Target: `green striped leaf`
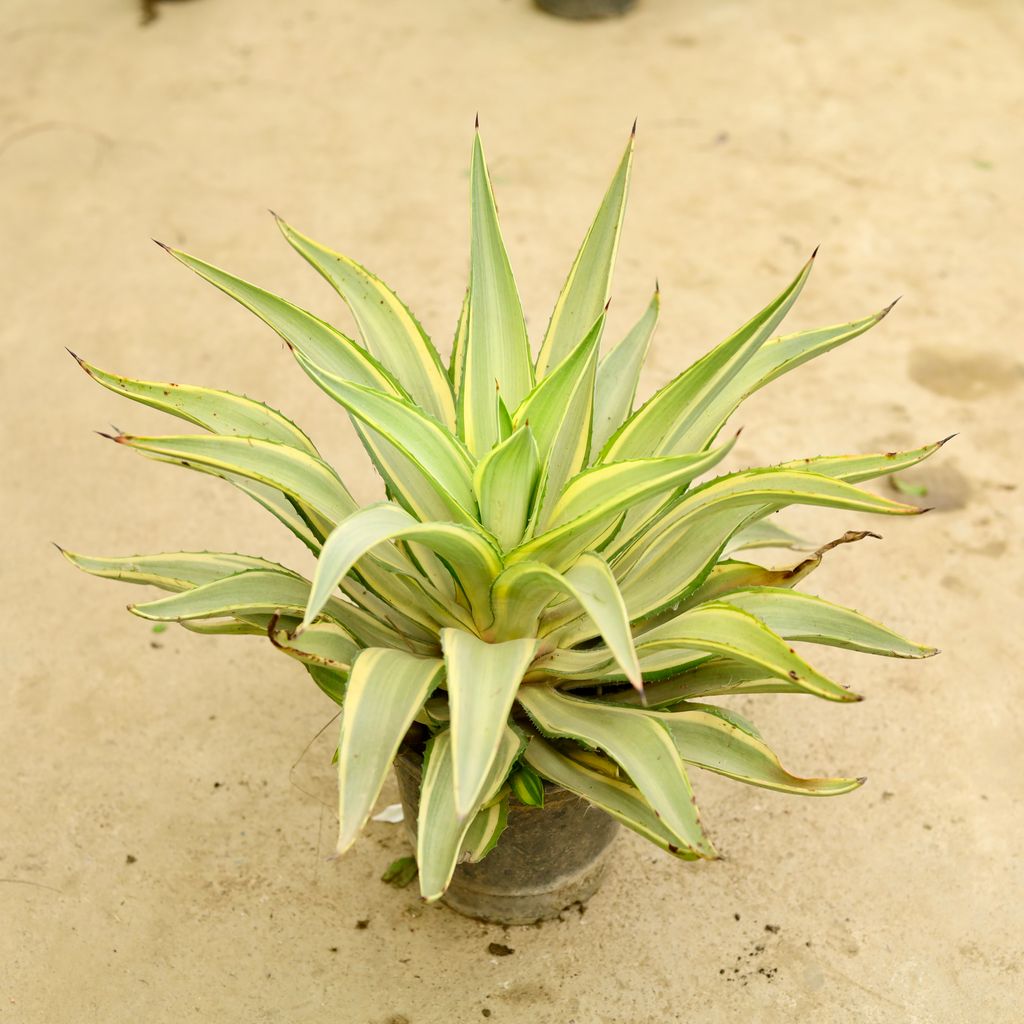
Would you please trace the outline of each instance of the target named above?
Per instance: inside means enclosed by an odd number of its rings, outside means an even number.
[[[642,690],[643,682],[631,631],[627,609],[612,572],[606,561],[595,553],[584,553],[564,575],[572,590],[573,595],[604,638],[616,661],[632,685]]]
[[[203,467],[217,475],[224,472],[245,476],[275,489],[309,509],[325,523],[328,530],[354,513],[358,507],[332,469],[319,459],[285,445],[248,438],[184,435],[175,437],[141,438],[121,435],[113,440],[148,454],[177,461],[191,468]],[[405,608],[410,599],[409,588],[394,580],[384,567],[361,561],[357,568],[370,586],[382,596]],[[394,548],[386,548],[375,555],[391,569],[408,576],[419,577],[411,561]],[[417,614],[417,621],[426,622],[422,614]]]
[[[772,470],[790,470],[811,472],[850,483],[862,482],[912,467],[932,455],[955,435],[938,442],[908,451],[896,451],[880,454],[833,456],[800,459],[774,466]],[[725,554],[743,550],[768,547],[788,548],[794,550],[813,550],[814,544],[756,516],[750,523],[735,534],[723,550]],[[776,506],[765,506],[764,515],[776,510]]]
[[[454,872],[465,839],[475,819],[456,813],[451,732],[447,729],[440,732],[429,741],[425,753],[417,828],[417,862],[419,866],[421,895],[429,902],[437,901],[446,889]],[[522,744],[517,733],[506,726],[499,739],[496,756],[483,788],[488,800],[500,787],[519,754]]]
[[[492,592],[492,605],[496,618],[489,632],[500,638],[519,636],[531,637],[548,631],[537,623],[545,608],[554,597],[564,593],[573,603],[573,611],[582,610],[606,641],[610,653],[634,686],[640,687],[642,682],[625,606],[610,567],[597,553],[585,553],[564,575],[540,562],[521,562],[508,568],[496,579]],[[550,645],[562,645],[561,638],[551,637]]]
[[[751,665],[746,665],[724,658],[709,658],[678,674],[646,683],[644,694],[646,701],[642,706],[649,710],[666,710],[685,705],[688,701],[709,696],[717,696],[748,692],[745,688],[753,683],[766,683],[790,693],[805,693],[791,685],[767,676],[763,670]],[[641,707],[640,701],[633,699],[639,695],[620,682],[618,691],[609,689],[596,698],[606,702]]]
[[[316,622],[298,635],[293,635],[290,630],[278,628],[279,622],[272,622],[266,631],[273,645],[282,652],[307,665],[328,669],[347,675],[354,660],[360,651],[360,647],[343,628],[332,622]]]
[[[57,548],[66,559],[81,570],[95,576],[139,584],[150,585],[174,592],[184,591],[255,569],[267,570],[290,574],[284,567],[259,557],[234,553],[212,552],[183,552],[111,557],[87,556]]]
[[[614,434],[600,454],[599,461],[603,462],[701,450],[707,442],[708,414],[717,398],[772,333],[788,312],[802,289],[813,264],[813,255],[791,284],[773,301],[726,340],[664,387]]]
[[[671,708],[688,701],[710,696],[759,693],[785,693],[806,695],[807,691],[793,684],[791,680],[776,679],[768,676],[764,669],[752,664],[745,664],[726,658],[708,658],[676,675],[654,681],[646,681],[643,696],[622,683],[617,691],[610,690],[597,699],[612,703],[640,706],[652,710]]]
[[[800,459],[780,464],[776,469],[806,471],[852,483],[862,482],[907,469],[927,459],[941,448],[955,435],[951,435],[941,441],[908,451],[891,451],[886,453],[820,457]]]
[[[663,823],[682,845],[705,857],[715,857],[714,849],[702,829],[686,771],[672,738],[661,723],[640,711],[597,704],[562,695],[544,685],[524,686],[520,691],[519,700],[543,734],[575,739],[602,750],[620,764]]]
[[[883,309],[866,317],[842,324],[798,332],[772,339],[764,345],[743,370],[737,383],[743,385],[743,397],[817,356],[832,350],[861,335],[881,321],[895,307],[895,302]]]
[[[702,419],[701,433],[696,435],[696,441],[703,435],[705,444],[710,442],[740,404],[753,393],[796,367],[861,335],[880,321],[891,307],[855,322],[801,332],[771,339],[761,347],[717,395],[706,410]]]
[[[388,286],[364,267],[347,257],[323,246],[297,231],[276,216],[278,226],[286,239],[335,289],[352,312],[366,347],[383,366],[398,380],[416,404],[453,432],[455,428],[455,408],[451,385],[436,350],[420,324],[406,306]]]
[[[202,635],[228,636],[229,635],[266,637],[270,623],[276,620],[289,629],[300,620],[291,617],[264,615],[255,615],[237,619],[207,620],[193,620],[181,621],[177,624],[188,631]]]
[[[480,513],[480,522],[497,540],[503,550],[510,550],[521,541],[528,522],[538,480],[540,465],[537,447],[530,428],[524,425],[513,432],[510,436],[481,459],[474,472],[473,485]]]
[[[660,307],[660,295],[657,288],[648,308],[638,322],[600,361],[596,375],[591,462],[603,448],[610,437],[632,413],[640,375],[657,323]]]
[[[735,438],[714,451],[601,464],[579,474],[571,480],[550,514],[549,530],[593,515],[597,510],[604,518],[652,497],[664,494],[685,486],[725,458],[735,444]]]
[[[627,195],[635,139],[632,133],[617,170],[575,259],[555,306],[536,363],[537,380],[541,379],[554,369],[570,354],[604,310],[609,298],[612,272],[617,251]]]
[[[336,523],[355,511],[358,506],[333,469],[317,457],[284,444],[251,438],[211,435],[190,435],[143,437],[122,434],[112,438],[119,444],[167,460],[176,460],[185,465],[199,465],[218,472],[235,474],[270,486],[311,509],[330,523]]]
[[[454,391],[457,397],[463,378],[466,336],[468,329],[469,290],[467,288],[460,311],[453,340],[448,373]]]
[[[543,781],[530,765],[521,761],[519,765],[509,778],[509,784],[513,795],[526,806],[539,808],[543,808],[545,794]]]
[[[141,381],[105,372],[74,355],[82,368],[92,379],[114,393],[197,425],[216,434],[246,436],[290,445],[314,456],[318,455],[315,446],[299,428],[280,413],[261,403],[229,392],[195,386]]]
[[[591,330],[563,362],[539,383],[514,413],[513,424],[516,428],[528,424],[535,439],[543,468],[543,486],[538,496],[538,524],[541,529],[545,527],[547,518],[565,483],[585,465],[589,445],[597,355],[604,318],[603,314],[592,326]]]
[[[269,512],[306,546],[315,556],[319,553],[322,542],[332,525],[315,511],[273,487],[224,470],[214,465],[205,465],[188,459],[163,457],[142,451],[141,454],[154,461],[176,466],[207,475],[228,483]]]
[[[754,519],[790,504],[813,505],[890,515],[919,514],[920,510],[858,489],[846,483],[817,474],[771,469],[746,471],[720,478],[690,493],[649,529],[637,535],[624,550],[613,554],[611,559],[632,619],[645,617],[675,603],[703,579],[725,544],[735,532]]]
[[[594,467],[580,474],[571,481],[553,511],[549,529],[510,552],[507,560],[511,563],[527,559],[543,561],[557,567],[569,566],[584,551],[596,545],[615,525],[620,514],[648,497],[677,487],[712,468],[728,453],[734,441],[717,449],[697,455],[672,456],[653,460],[639,460]],[[623,545],[629,537],[623,533],[617,540]]]
[[[294,352],[301,353],[314,365],[349,380],[392,393],[408,397],[392,375],[387,371],[357,343],[317,317],[277,296],[198,259],[165,246],[168,252],[187,267],[250,310],[278,333]]]
[[[318,562],[304,624],[312,622],[334,589],[362,556],[388,541],[401,539],[415,541],[447,560],[467,596],[477,621],[489,621],[490,586],[502,567],[500,556],[494,547],[476,531],[452,523],[420,523],[399,506],[384,502],[364,507],[339,524],[326,541]]]
[[[279,614],[298,618],[303,614],[310,591],[310,582],[290,572],[255,569],[156,600],[127,606],[131,612],[143,618],[159,621],[181,621],[230,617],[251,621],[268,621],[257,617]],[[399,646],[420,652],[431,653],[431,646],[418,638],[421,634],[397,630],[349,603],[332,596],[321,608],[322,613],[342,626],[363,645]]]
[[[308,664],[304,666],[307,672],[323,693],[336,704],[340,706],[344,703],[345,690],[348,674],[337,672],[331,669]]]
[[[722,601],[750,613],[787,641],[804,641],[884,656],[903,658],[924,658],[938,653],[935,648],[913,643],[893,631],[855,611],[802,592],[768,586],[760,586],[737,591],[722,596]]]
[[[478,132],[475,138],[470,174],[472,211],[469,300],[467,309],[465,343],[460,346],[458,356],[462,370],[458,385],[457,416],[460,435],[473,455],[480,457],[500,438],[494,397],[495,383],[508,408],[517,406],[533,386],[533,369],[522,308],[500,232],[493,194]]]
[[[827,699],[839,701],[857,701],[859,697],[824,676],[798,656],[783,639],[752,614],[732,604],[721,602],[709,602],[685,612],[637,636],[635,642],[641,658],[660,649],[680,658],[684,664],[692,659],[692,652],[701,652],[727,658],[763,670],[767,676],[790,681],[807,692]]]
[[[354,661],[346,690],[338,747],[339,825],[338,854],[345,852],[365,825],[405,735],[426,699],[439,683],[443,674],[443,663],[438,659],[416,657],[404,651],[372,648],[360,652]]]
[[[423,413],[407,400],[347,381],[333,374],[311,366],[299,355],[299,361],[307,372],[332,398],[404,456],[402,462],[385,456],[390,482],[410,507],[433,518],[453,519],[468,524],[476,523],[477,508],[472,483],[474,465],[464,447],[435,419]],[[419,498],[425,489],[433,493],[434,502],[427,504]]]
[[[498,754],[500,736],[507,727],[508,717],[522,678],[536,651],[537,642],[534,638],[488,644],[467,631],[449,628],[441,631],[451,718],[452,757],[456,815],[469,816],[479,804],[494,761]]]
[[[508,823],[509,801],[507,796],[491,804],[477,812],[462,842],[459,857],[459,863],[477,863],[484,859],[496,846]]]
[[[139,604],[130,605],[129,610],[140,617],[157,621],[171,621],[229,616],[272,615],[276,612],[289,613],[301,612],[304,608],[310,584],[298,575],[282,570],[253,569],[185,590],[170,596]],[[342,603],[334,599],[325,612],[344,614],[344,610],[336,607]]]
[[[582,649],[556,649],[547,654],[537,658],[526,677],[524,682],[534,682],[552,679],[559,680],[581,680],[587,685],[613,675],[618,675],[624,679],[620,668],[616,664],[609,648],[604,645]]]
[[[801,581],[821,564],[824,554],[836,547],[869,538],[880,539],[879,535],[870,531],[847,531],[842,536],[820,547],[809,556],[794,566],[786,568],[769,568],[758,564],[729,559],[721,560],[714,566],[699,587],[685,599],[680,608],[693,606],[738,591],[758,587],[779,587],[789,589]]]
[[[863,784],[864,779],[844,778],[803,778],[792,775],[783,768],[774,752],[758,737],[721,716],[722,709],[695,705],[669,713],[646,712],[666,726],[684,761],[742,782],[780,792],[810,796],[832,796],[850,792]]]
[[[694,860],[697,856],[687,847],[680,847],[678,837],[663,824],[639,791],[625,782],[604,775],[565,756],[549,743],[537,736],[532,736],[523,757],[541,775],[553,783],[582,797],[646,839],[681,859]]]
[[[814,543],[796,535],[772,522],[757,520],[734,535],[724,549],[723,554],[728,555],[738,551],[766,548],[782,548],[797,551],[813,551],[815,547]]]

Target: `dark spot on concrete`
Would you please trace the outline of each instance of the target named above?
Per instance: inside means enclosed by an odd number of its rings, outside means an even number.
[[[735,922],[736,921],[740,921],[741,920],[741,916],[738,912],[733,914]]]
[[[973,488],[970,480],[954,466],[945,461],[923,464],[899,475],[899,482],[905,485],[902,489],[889,477],[889,489],[896,492],[902,502],[920,507],[926,507],[940,511],[949,511],[963,508],[968,504]],[[912,490],[920,490],[916,495]]]
[[[130,853],[126,855],[126,864],[133,864],[137,862],[137,857]]]
[[[337,953],[339,951],[339,947],[335,946],[331,946],[333,947],[329,947],[329,951],[333,953]]]
[[[1007,549],[1007,544],[1004,540],[994,539],[984,544],[973,547],[966,547],[965,550],[969,553],[991,558],[998,558],[1004,554]]]
[[[767,924],[763,927],[765,931],[772,934],[777,934],[780,930],[780,926],[771,924]]]
[[[492,942],[489,943],[487,948],[489,953],[494,956],[502,957],[511,955],[514,953],[514,949],[501,943]]]
[[[973,351],[967,356],[935,349],[917,348],[911,354],[907,371],[914,382],[936,394],[968,401],[978,399],[993,393],[1010,391],[1024,382],[1024,365],[993,351]]]
[[[369,919],[360,919],[356,921],[355,926],[356,930],[366,930],[370,924]]]
[[[484,1017],[488,1018],[492,1015],[492,1011],[488,1008],[482,1008],[481,1012]]]

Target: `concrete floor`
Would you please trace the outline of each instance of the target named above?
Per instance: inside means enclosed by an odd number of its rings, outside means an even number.
[[[646,0],[624,21],[576,26],[540,15],[524,0],[296,0],[208,0],[166,5],[146,29],[129,0],[7,0],[0,38],[0,249],[5,653],[0,715],[0,1021],[46,1024],[143,1021],[590,1024],[665,1022],[1008,1022],[1021,1020],[1022,908],[1020,557],[1021,241],[1024,216],[1024,11],[1013,0],[853,2]],[[376,823],[348,857],[329,863],[334,827],[328,704],[297,667],[255,640],[154,633],[122,609],[138,592],[75,574],[47,543],[93,553],[235,548],[309,566],[297,544],[231,489],[136,458],[92,434],[112,422],[141,434],[167,424],[89,384],[62,347],[131,376],[205,383],[251,393],[296,416],[363,499],[377,495],[374,478],[337,410],[311,387],[265,328],[161,254],[147,239],[161,237],[343,322],[327,289],[280,241],[265,208],[382,272],[445,347],[465,287],[468,149],[478,109],[517,277],[535,334],[540,330],[634,118],[640,116],[636,169],[609,331],[616,336],[641,311],[658,276],[664,315],[644,388],[649,391],[759,308],[821,242],[819,266],[791,322],[798,328],[854,318],[904,295],[896,312],[867,337],[781,381],[744,407],[741,462],[917,445],[959,430],[958,439],[908,479],[928,486],[931,516],[878,525],[886,540],[836,551],[811,588],[945,649],[927,663],[820,657],[869,698],[854,707],[771,697],[743,702],[794,772],[868,774],[868,786],[837,801],[803,801],[701,776],[699,798],[724,862],[682,866],[631,835],[620,838],[609,882],[583,915],[528,930],[482,926],[379,883],[380,870],[405,848],[398,827]],[[826,512],[791,519],[823,539],[864,524],[857,516]]]

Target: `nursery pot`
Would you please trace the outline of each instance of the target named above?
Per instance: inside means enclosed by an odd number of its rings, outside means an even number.
[[[566,18],[577,20],[588,20],[625,15],[635,6],[635,0],[535,0],[536,5],[547,13]]]
[[[563,911],[585,903],[599,888],[607,866],[611,845],[620,826],[613,818],[567,790],[545,783],[543,808],[528,807],[511,795],[507,826],[495,848],[480,863],[458,865],[442,901],[461,914],[487,922],[505,924],[529,924],[556,917]],[[396,759],[395,768],[407,832],[415,844],[422,762],[419,754],[405,748]]]

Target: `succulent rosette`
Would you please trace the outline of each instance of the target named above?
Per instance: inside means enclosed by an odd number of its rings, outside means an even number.
[[[849,323],[785,335],[776,332],[810,274],[813,258],[766,308],[635,408],[638,378],[658,319],[658,292],[630,332],[600,355],[633,152],[632,137],[558,298],[535,358],[503,240],[478,134],[471,163],[471,238],[469,283],[447,367],[419,322],[392,290],[370,271],[277,220],[285,239],[331,284],[354,315],[358,340],[270,292],[174,249],[171,255],[251,311],[282,337],[303,371],[346,412],[384,484],[387,499],[361,508],[306,434],[276,410],[236,394],[201,387],[130,380],[78,360],[91,377],[112,391],[185,420],[204,431],[165,436],[116,435],[112,440],[152,458],[225,480],[262,505],[318,557],[313,580],[255,555],[203,552],[99,558],[64,552],[75,565],[92,574],[163,588],[170,595],[131,606],[134,615],[201,633],[258,635],[300,663],[341,710],[338,750],[340,851],[348,849],[366,822],[403,741],[412,734],[425,739],[416,851],[423,897],[438,899],[460,860],[478,861],[499,841],[511,799],[541,805],[544,779],[578,794],[682,860],[716,856],[698,815],[689,776],[692,766],[768,789],[814,796],[848,793],[862,779],[797,777],[786,771],[752,724],[713,699],[734,694],[788,693],[847,703],[860,698],[810,665],[792,644],[801,641],[891,657],[918,658],[934,653],[860,614],[796,589],[832,546],[867,536],[853,531],[784,568],[770,568],[743,558],[749,548],[802,546],[769,518],[791,504],[903,517],[921,510],[855,486],[927,459],[942,443],[904,452],[820,457],[713,475],[735,441],[720,434],[743,398],[807,361],[852,340],[882,320],[888,309]]]

